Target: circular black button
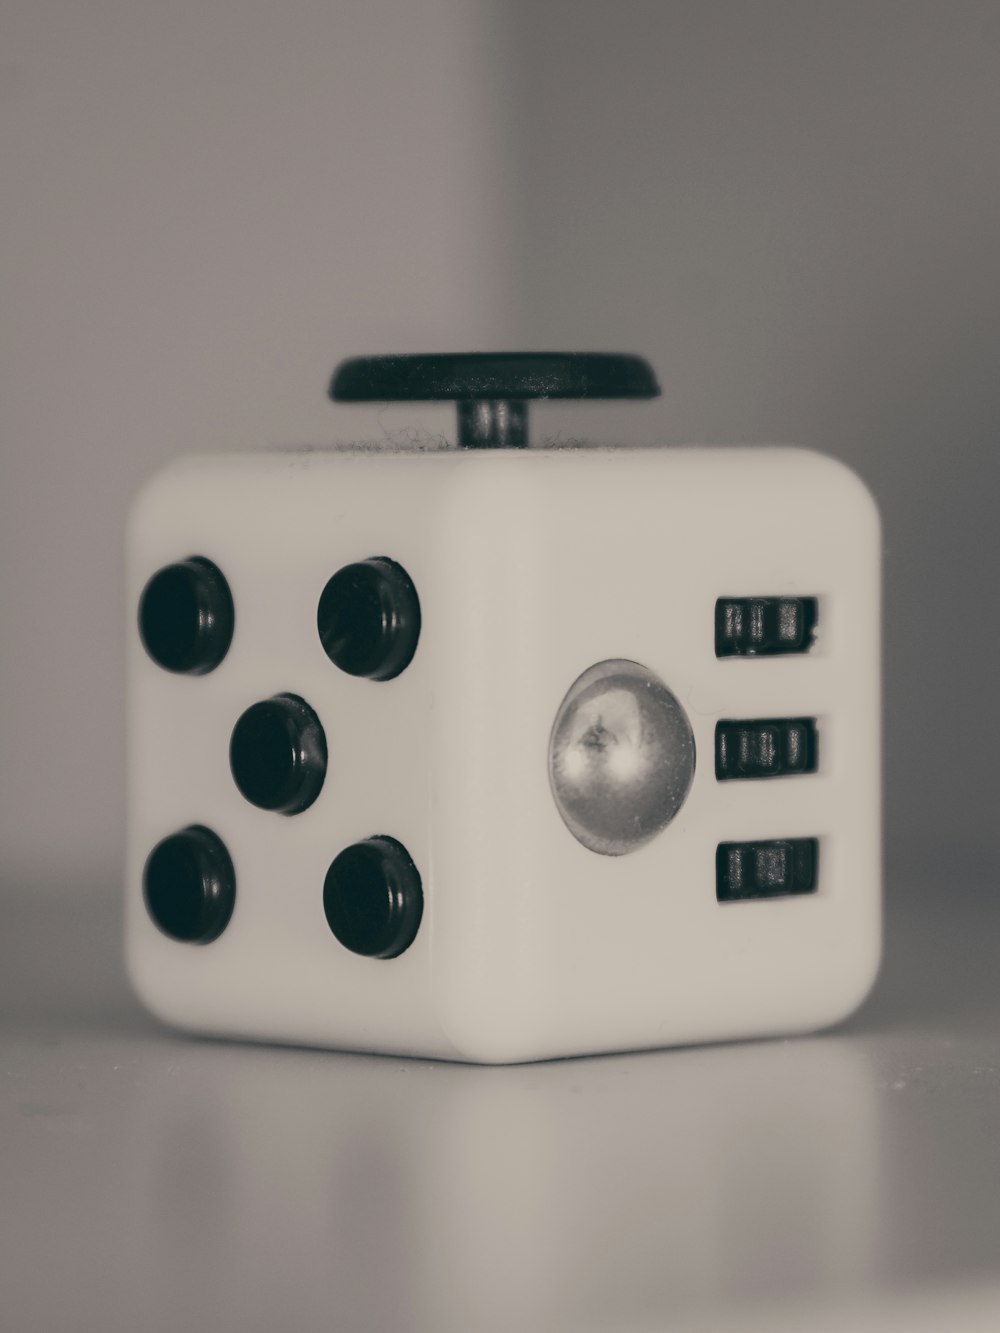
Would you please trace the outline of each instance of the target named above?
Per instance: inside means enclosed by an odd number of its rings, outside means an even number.
[[[204,674],[216,668],[226,655],[232,639],[234,624],[233,600],[225,577],[212,562],[202,557],[196,556],[159,570],[148,582],[141,596],[139,608],[139,628],[142,641],[151,658],[164,669],[177,673]]]
[[[323,785],[327,768],[327,748],[325,734],[316,714],[304,700],[294,694],[281,694],[251,706],[241,716],[234,727],[230,744],[230,765],[236,785],[249,802],[261,808],[289,815],[303,811],[314,802]]]
[[[384,959],[396,957],[408,948],[416,936],[423,910],[423,896],[420,875],[404,846],[391,837],[377,836],[346,848],[332,863],[325,878],[323,898],[325,915],[331,930],[341,944],[359,955]]]
[[[337,402],[391,401],[520,400],[552,398],[603,399],[649,399],[661,393],[652,367],[641,357],[626,354],[535,352],[488,352],[367,356],[350,358],[336,367],[329,394]]]
[[[236,882],[232,862],[224,843],[208,828],[195,825],[167,837],[154,848],[146,862],[143,878],[144,899],[151,919],[164,934],[178,941],[205,944],[217,938],[229,922],[235,902]]]
[[[375,557],[341,568],[327,583],[320,597],[317,615],[318,632],[325,652],[338,667],[351,675],[384,681],[399,675],[412,660],[420,633],[421,619],[419,600],[413,583],[402,566],[386,557]]]

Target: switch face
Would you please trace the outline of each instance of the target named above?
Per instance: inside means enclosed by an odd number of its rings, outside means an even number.
[[[717,723],[715,741],[716,778],[720,781],[739,779],[755,779],[813,773],[817,766],[816,720],[812,718],[779,719],[742,720],[722,720]]]
[[[750,842],[719,843],[716,856],[716,890],[719,903],[812,893],[817,888],[818,841],[814,837]]]
[[[812,645],[818,616],[818,606],[816,597],[752,597],[748,598],[718,598],[715,610],[715,652],[717,657],[740,656],[763,656],[807,652]]]

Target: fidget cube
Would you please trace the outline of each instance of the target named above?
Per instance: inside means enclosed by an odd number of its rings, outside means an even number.
[[[808,451],[782,448],[524,447],[531,397],[642,397],[657,392],[651,371],[635,358],[511,356],[373,358],[345,363],[334,385],[338,399],[451,398],[459,403],[459,445],[420,449],[275,450],[180,460],[151,481],[134,504],[129,531],[127,962],[135,989],[154,1014],[185,1030],[242,1038],[495,1063],[812,1030],[844,1018],[869,991],[880,955],[879,524],[869,492],[845,466]]]

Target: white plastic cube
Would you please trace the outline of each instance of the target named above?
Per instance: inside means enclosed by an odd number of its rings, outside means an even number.
[[[129,797],[126,952],[133,984],[150,1010],[182,1029],[229,1036],[481,1062],[507,1062],[812,1030],[844,1018],[869,991],[880,956],[879,522],[870,494],[846,467],[814,453],[787,448],[277,451],[188,459],[150,482],[133,509],[129,541]],[[665,685],[689,723],[697,758],[687,795],[660,832],[619,855],[591,849],[567,826],[550,783],[550,743],[561,704],[581,674],[603,662],[637,663]],[[360,679],[337,668],[319,641],[316,606],[326,583],[343,565],[386,556],[405,568],[420,596],[421,632],[412,662],[393,680]],[[394,958],[363,957],[342,946],[324,917],[323,878],[345,847],[379,835],[404,845],[420,875],[424,910],[412,944]],[[326,732],[329,766],[318,798],[296,815],[259,809],[242,795],[229,768],[230,734],[247,707],[285,691],[308,701]],[[236,621],[230,649],[214,669],[198,676],[163,670],[144,649],[135,622],[141,592],[158,569],[195,555],[214,562],[229,583]],[[181,942],[158,929],[144,903],[144,865],[160,840],[191,825],[209,827],[230,852],[236,899],[227,927],[207,945]],[[814,719],[816,771],[722,781],[715,772],[720,721]],[[719,599],[816,599],[816,634],[806,652],[716,656],[715,617]],[[811,892],[719,900],[719,846],[771,844],[814,838],[819,852]]]

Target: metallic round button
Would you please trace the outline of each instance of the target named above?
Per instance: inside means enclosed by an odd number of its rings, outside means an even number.
[[[386,557],[376,557],[341,568],[325,585],[318,604],[317,627],[324,651],[340,669],[352,675],[383,682],[398,676],[409,664],[415,653],[421,625],[420,605],[413,582],[401,565]]]
[[[603,855],[621,855],[637,849],[652,839],[675,817],[689,791],[695,768],[695,746],[692,728],[679,701],[654,673],[634,661],[615,659],[596,664],[583,673],[570,688],[558,710],[549,745],[549,781],[559,813],[572,834],[587,848]]]
[[[323,897],[324,912],[331,931],[343,946],[360,955],[383,959],[393,958],[405,951],[414,940],[422,917],[423,895],[420,875],[404,846],[391,837],[377,836],[349,846],[334,859],[325,878]]]
[[[302,812],[314,802],[323,786],[328,762],[325,733],[317,715],[303,699],[293,694],[281,694],[251,706],[241,716],[234,727],[230,744],[230,766],[236,785],[247,800],[260,808],[290,815]]]
[[[235,902],[236,882],[232,861],[222,840],[207,827],[194,825],[169,836],[156,845],[146,862],[143,875],[144,900],[151,919],[164,934],[180,942],[206,944],[217,938],[229,922]]]
[[[205,674],[218,666],[228,651],[234,630],[234,606],[228,583],[218,567],[203,557],[195,556],[160,569],[148,582],[141,596],[139,608],[139,629],[143,644],[152,659],[165,670],[187,674]]]

